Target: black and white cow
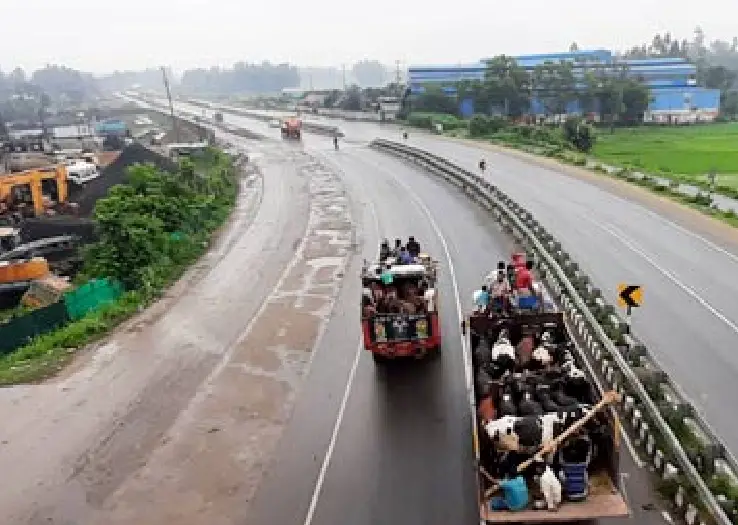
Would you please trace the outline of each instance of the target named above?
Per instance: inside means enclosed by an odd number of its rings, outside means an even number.
[[[522,447],[535,449],[554,439],[573,423],[584,415],[589,408],[589,405],[581,405],[570,411],[546,413],[542,415],[522,416],[505,416],[495,420],[487,422],[484,428],[491,440],[503,450],[518,450],[512,447]]]

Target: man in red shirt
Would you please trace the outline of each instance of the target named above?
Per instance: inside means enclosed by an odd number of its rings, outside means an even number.
[[[525,267],[517,269],[515,283],[515,288],[519,296],[528,296],[534,293],[532,276],[533,262],[529,260],[525,262]]]

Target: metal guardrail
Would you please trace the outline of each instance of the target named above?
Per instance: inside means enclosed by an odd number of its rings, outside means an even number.
[[[548,287],[557,297],[589,356],[611,388],[621,393],[623,401],[619,408],[662,482],[664,488],[688,525],[700,523],[731,524],[738,519],[737,509],[724,490],[714,493],[706,481],[716,474],[721,474],[736,482],[738,470],[735,459],[685,397],[648,354],[647,349],[625,330],[625,324],[604,301],[599,290],[593,287],[589,279],[555,240],[532,215],[490,182],[479,176],[429,152],[397,142],[377,139],[370,146],[412,161],[463,190],[469,197],[494,214],[496,218],[537,260],[539,270]],[[687,428],[699,443],[681,443],[674,430]]]

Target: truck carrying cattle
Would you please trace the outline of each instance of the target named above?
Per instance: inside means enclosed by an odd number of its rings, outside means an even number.
[[[421,358],[427,355],[437,355],[440,350],[441,339],[436,282],[437,263],[428,255],[411,250],[414,256],[404,251],[400,255],[399,244],[396,252],[392,254],[386,241],[382,245],[380,261],[372,264],[365,262],[362,272],[362,329],[365,348],[371,352],[375,362],[382,362],[393,358],[410,357]],[[409,246],[417,245],[411,236]]]
[[[599,392],[588,375],[566,327],[562,313],[542,304],[541,287],[531,286],[529,294],[510,286],[508,296],[478,308],[464,320],[462,327],[472,355],[474,448],[478,470],[480,521],[488,523],[564,522],[628,516],[629,510],[620,489],[619,464],[620,425],[615,412],[609,405],[618,398],[615,392]],[[502,263],[498,269],[508,279],[515,280],[514,273],[508,274]],[[496,272],[487,278],[498,281]],[[512,267],[522,268],[519,259]]]

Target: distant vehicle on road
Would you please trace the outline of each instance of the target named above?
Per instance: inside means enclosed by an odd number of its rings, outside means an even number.
[[[67,179],[72,182],[78,185],[83,185],[86,183],[99,177],[100,173],[96,164],[85,161],[72,161],[67,164]]]
[[[281,127],[281,123],[279,119],[273,119],[268,122],[270,128],[279,128]]]
[[[399,264],[395,258],[391,257],[379,263],[365,264],[362,273],[363,294],[362,299],[362,327],[365,348],[371,352],[375,361],[380,362],[399,357],[409,357],[422,358],[428,355],[437,355],[440,351],[441,339],[436,282],[436,274],[437,262],[432,260],[427,254],[420,254],[413,264]]]
[[[295,139],[300,140],[301,138],[302,120],[296,117],[285,118],[281,123],[281,132],[282,138]]]

